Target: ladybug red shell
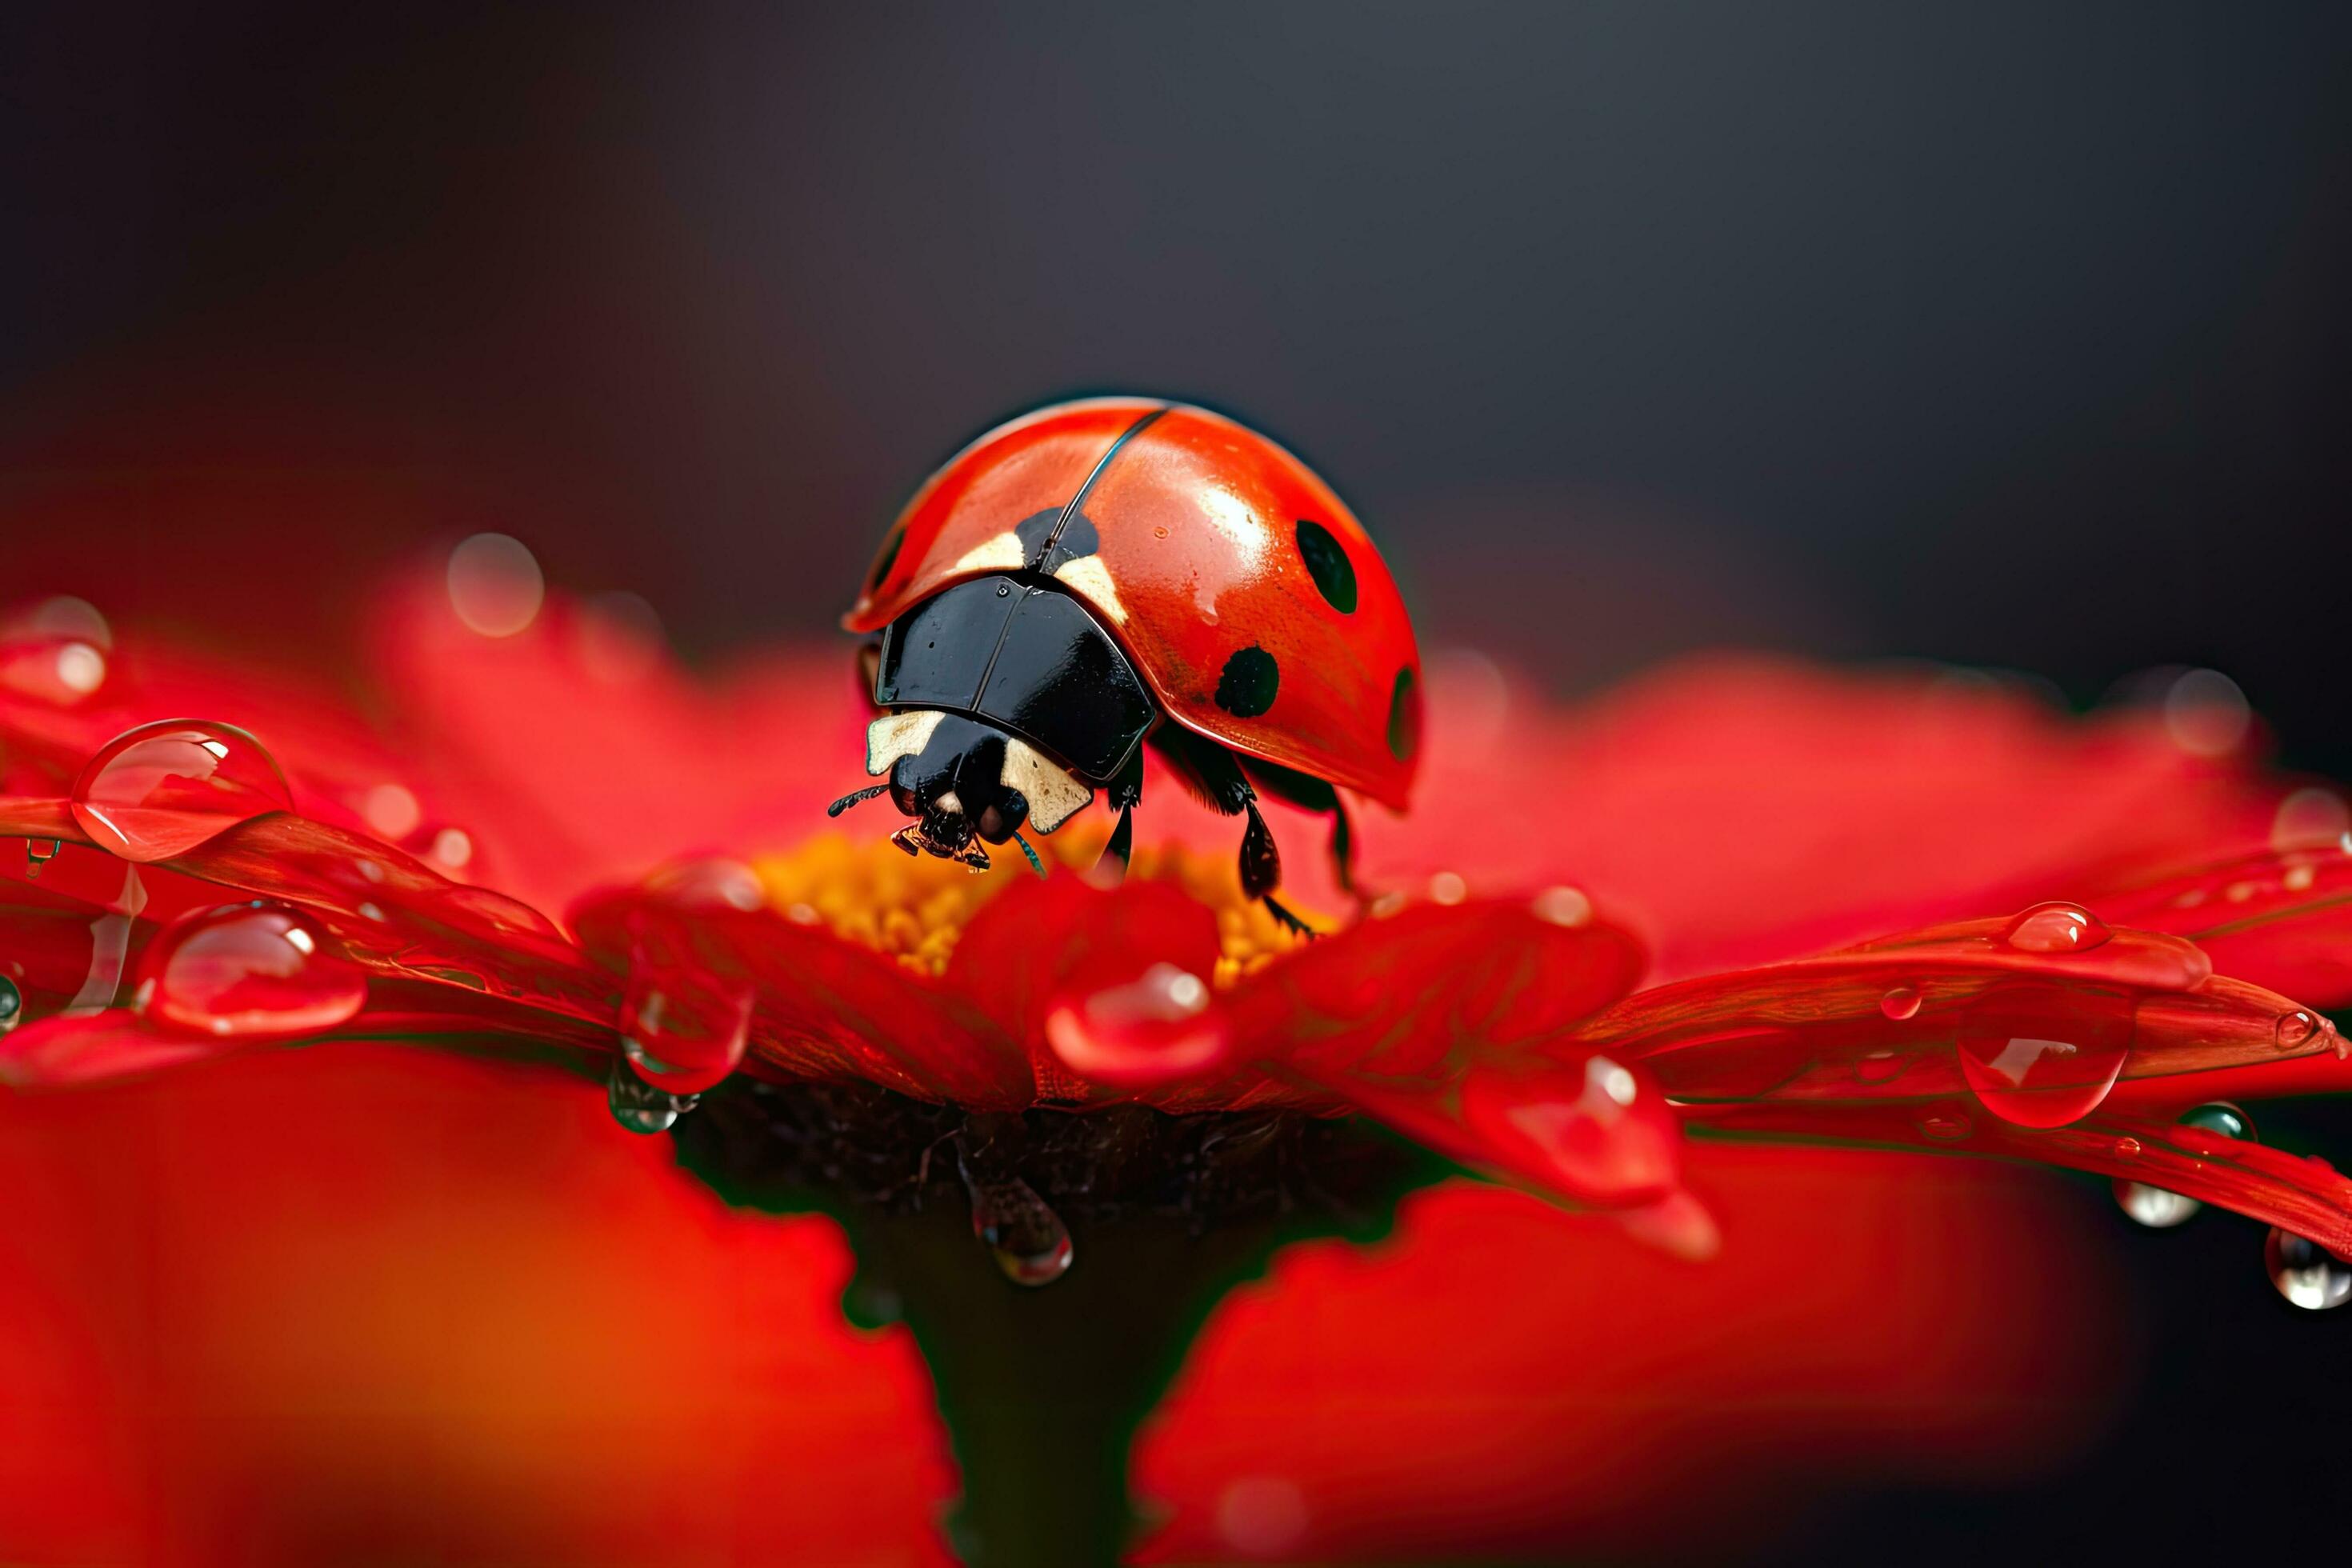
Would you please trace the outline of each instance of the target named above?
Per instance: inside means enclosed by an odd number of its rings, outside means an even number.
[[[1334,784],[1403,809],[1416,769],[1423,696],[1415,638],[1397,585],[1360,521],[1315,473],[1274,441],[1212,411],[1153,400],[1112,396],[1049,406],[994,428],[958,454],[923,485],[891,528],[845,625],[854,632],[885,634],[875,699],[900,721],[869,740],[869,769],[894,765],[892,790],[903,809],[925,804],[896,763],[974,738],[929,713],[968,719],[1130,808],[1140,789],[1131,754],[1145,735],[1187,781],[1261,834],[1252,785],[1335,815],[1337,847],[1346,854],[1346,820]],[[1061,821],[1031,796],[1066,795],[1026,756],[1008,753],[994,765],[1041,833]],[[942,773],[933,755],[930,793],[967,807],[986,770],[973,762]],[[939,837],[908,829],[901,845],[972,858]]]

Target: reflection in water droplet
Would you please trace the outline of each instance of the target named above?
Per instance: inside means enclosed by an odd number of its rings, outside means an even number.
[[[1172,963],[1160,962],[1129,983],[1054,1001],[1047,1010],[1044,1028],[1047,1043],[1063,1064],[1080,1076],[1107,1083],[1158,1083],[1200,1073],[1221,1062],[1232,1047],[1231,1024],[1222,1011],[1210,1011],[1210,989],[1200,977]]]
[[[146,724],[118,736],[91,757],[72,788],[71,813],[96,845],[124,859],[141,863],[167,859],[184,853],[239,823],[271,812],[291,810],[291,795],[278,766],[257,740],[241,729],[217,721],[180,720]]]
[[[21,1019],[23,1009],[22,994],[16,984],[5,976],[0,976],[0,1034],[14,1028]]]
[[[1956,1049],[1964,1079],[1985,1109],[2013,1124],[2040,1130],[2063,1126],[2085,1117],[2105,1099],[2126,1058],[2132,1034],[2130,1002],[2105,992],[2073,991],[2053,985],[2023,984],[1994,988],[1970,1005],[1962,1019]]]
[[[1966,1138],[1973,1130],[1972,1121],[1966,1114],[1955,1111],[1938,1111],[1923,1116],[1917,1123],[1919,1130],[1928,1137],[1948,1142]]]
[[[2281,1016],[2274,1026],[2274,1044],[2279,1050],[2293,1050],[2310,1042],[2318,1030],[2318,1022],[2310,1013],[2295,1009]]]
[[[677,1095],[646,1083],[635,1075],[624,1053],[614,1052],[608,1074],[608,1106],[615,1121],[626,1131],[640,1134],[657,1133],[668,1130],[683,1113],[695,1108],[698,1095]]]
[[[1017,1284],[1037,1288],[1060,1279],[1072,1266],[1075,1252],[1066,1227],[1057,1214],[1023,1180],[1016,1178],[971,1186],[973,1233],[988,1247],[1004,1275]]]
[[[2273,1226],[2267,1236],[2264,1251],[2266,1266],[2273,1284],[2285,1300],[2298,1307],[2313,1310],[2330,1310],[2352,1299],[2352,1265],[2306,1238]]]
[[[367,999],[366,978],[310,917],[284,906],[243,904],[188,915],[167,928],[140,957],[136,992],[142,1012],[155,1022],[216,1037],[290,1038],[320,1033],[354,1016]]]
[[[1906,985],[1890,988],[1880,1000],[1881,1012],[1890,1020],[1902,1021],[1915,1017],[1920,1009],[1922,999],[1920,992],[1914,987]]]
[[[1882,1049],[1870,1052],[1856,1059],[1853,1065],[1853,1072],[1857,1080],[1864,1083],[1876,1084],[1891,1081],[1902,1074],[1906,1065],[1905,1058],[1892,1050]]]
[[[2216,1101],[2196,1107],[2179,1116],[2176,1121],[2180,1126],[2205,1130],[2229,1139],[2243,1142],[2254,1142],[2259,1136],[2252,1118],[2243,1109],[2231,1102]]]
[[[2011,948],[2022,952],[2054,954],[2084,952],[2102,946],[2113,934],[2098,918],[2078,905],[2055,900],[2034,906],[2015,916],[2000,938]]]
[[[2183,1223],[2200,1212],[2202,1206],[2199,1201],[2168,1190],[2120,1178],[2113,1184],[2114,1197],[2124,1213],[2139,1225],[2151,1228],[2168,1228]]]
[[[653,966],[634,964],[625,989],[619,1021],[625,1053],[642,1079],[672,1093],[698,1093],[715,1086],[740,1066],[747,1048],[752,1000],[749,990],[724,987],[712,976],[684,968]]]

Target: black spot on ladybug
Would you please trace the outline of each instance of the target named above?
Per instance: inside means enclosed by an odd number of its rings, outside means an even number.
[[[1342,546],[1328,529],[1313,521],[1300,520],[1295,524],[1297,548],[1307,571],[1325,599],[1341,614],[1352,614],[1358,605],[1358,584],[1355,571]]]
[[[893,530],[887,539],[870,574],[867,587],[869,593],[877,591],[894,565],[905,542],[905,529],[898,528]]]
[[[1419,742],[1419,716],[1417,704],[1413,701],[1414,674],[1409,667],[1399,670],[1394,683],[1387,731],[1388,747],[1399,761],[1410,760],[1417,749]]]
[[[1082,511],[1072,511],[1064,523],[1062,509],[1056,508],[1039,512],[1017,524],[1013,531],[1019,540],[1029,569],[1050,576],[1067,561],[1095,554],[1099,551],[1099,531]],[[1058,538],[1055,532],[1057,522],[1061,524]]]
[[[1238,650],[1227,659],[1213,698],[1219,707],[1237,717],[1249,718],[1265,713],[1275,700],[1279,679],[1279,667],[1274,657],[1255,644]]]

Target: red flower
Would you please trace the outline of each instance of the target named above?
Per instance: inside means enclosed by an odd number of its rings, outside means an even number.
[[[2352,1001],[2352,973],[2329,954],[2351,866],[2326,803],[2190,747],[2156,716],[2126,714],[2068,727],[2018,695],[1908,676],[1853,679],[1756,662],[1686,666],[1580,714],[1545,715],[1478,660],[1433,670],[1432,755],[1419,818],[1365,826],[1366,878],[1409,893],[1395,910],[1299,948],[1225,885],[1224,827],[1154,802],[1167,844],[1118,892],[1003,869],[982,878],[811,830],[856,753],[856,709],[833,660],[756,664],[711,689],[690,684],[608,615],[551,600],[520,635],[491,640],[465,626],[436,591],[394,604],[375,639],[395,717],[371,730],[275,671],[254,677],[122,647],[53,611],[21,626],[0,662],[6,765],[0,828],[57,857],[9,871],[4,952],[24,1007],[0,1066],[20,1086],[109,1078],[263,1041],[386,1035],[634,1057],[619,1107],[649,1126],[687,1097],[739,1070],[779,1079],[856,1079],[981,1111],[1050,1104],[1362,1111],[1465,1163],[1631,1220],[1637,1235],[1703,1252],[1713,1232],[1684,1188],[1680,1128],[2006,1153],[2149,1182],[2352,1251],[2352,1187],[2323,1167],[2175,1120],[2212,1097],[2341,1087],[2341,1043],[2315,1008]],[[1297,1480],[1217,1498],[1226,1543],[1297,1548],[1328,1510]],[[1563,789],[1523,822],[1488,787],[1503,764]],[[1213,1548],[1200,1512],[1167,1550]],[[194,713],[206,719],[115,742],[128,729]],[[1341,906],[1301,867],[1302,903]],[[567,911],[561,927],[493,885]]]

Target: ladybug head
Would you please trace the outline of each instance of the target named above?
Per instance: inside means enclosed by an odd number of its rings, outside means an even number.
[[[830,815],[885,792],[912,822],[891,836],[908,855],[929,854],[982,870],[992,864],[984,845],[1016,841],[1042,876],[1042,865],[1017,830],[1029,822],[1038,833],[1049,833],[1092,797],[1092,790],[1024,742],[981,720],[937,710],[914,710],[877,718],[868,734],[868,772],[888,773],[887,784],[873,786],[835,802]]]

